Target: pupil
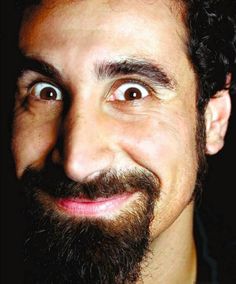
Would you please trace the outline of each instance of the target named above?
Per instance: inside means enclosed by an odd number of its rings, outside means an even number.
[[[125,93],[125,99],[128,100],[134,100],[142,98],[142,94],[140,90],[136,88],[129,88]]]
[[[52,88],[49,87],[45,88],[41,91],[40,96],[43,99],[47,100],[51,100],[56,99],[57,93],[56,95],[56,91]]]

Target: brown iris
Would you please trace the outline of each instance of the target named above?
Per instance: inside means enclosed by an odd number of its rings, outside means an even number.
[[[46,87],[41,90],[39,95],[40,99],[47,100],[56,100],[57,98],[57,94],[56,90],[50,87]]]
[[[137,88],[128,88],[125,92],[124,94],[125,100],[134,100],[141,99],[142,97],[142,92]]]

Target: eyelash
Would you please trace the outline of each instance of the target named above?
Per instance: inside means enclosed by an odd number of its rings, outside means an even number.
[[[23,93],[27,94],[24,98],[24,103],[27,103],[29,96],[30,91],[33,86],[38,83],[43,82],[53,85],[55,88],[59,88],[63,94],[65,99],[65,98],[69,96],[65,96],[66,92],[64,87],[57,83],[44,77],[38,77],[33,79],[27,77],[32,77],[23,74],[18,80],[22,82],[24,82],[21,87],[20,89],[24,89]],[[141,80],[137,78],[121,78],[117,80],[114,81],[108,92],[105,96],[105,100],[106,98],[108,99],[111,94],[123,84],[128,83],[132,83],[140,85],[145,88],[146,88],[149,94],[148,98],[152,97],[157,94],[156,90],[143,80]],[[120,101],[116,102],[121,104],[124,103],[129,103],[130,105],[135,104],[137,104],[137,100],[132,100],[134,101]],[[159,98],[156,95],[155,98]],[[143,100],[145,99],[144,97]]]
[[[44,78],[45,79],[36,79],[30,83],[27,87],[27,92],[29,92],[33,86],[39,83],[45,83],[50,84],[56,88],[57,88],[61,89],[63,93],[64,93],[62,88],[53,82]]]
[[[22,101],[23,105],[27,105],[28,101],[30,98],[30,92],[34,85],[38,84],[39,83],[46,83],[50,84],[56,88],[59,88],[64,95],[65,93],[65,88],[56,83],[51,80],[46,79],[48,78],[37,76],[38,77],[33,79],[32,77],[36,77],[33,75],[34,76],[30,75],[24,74],[18,78],[18,89],[19,93],[23,93],[23,99]],[[45,103],[51,103],[51,101],[45,101]]]
[[[152,96],[156,94],[157,92],[147,83],[142,80],[135,78],[121,78],[113,83],[112,86],[106,96],[107,99],[109,96],[113,91],[114,90],[118,89],[121,85],[128,83],[132,83],[140,85],[145,88],[147,89],[148,93]],[[134,103],[136,101],[134,100],[135,101],[130,101],[130,103]],[[121,100],[120,102],[122,103]]]

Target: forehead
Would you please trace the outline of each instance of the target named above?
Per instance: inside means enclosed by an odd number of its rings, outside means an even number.
[[[58,0],[56,1],[44,1],[34,9],[29,10],[26,15],[22,25],[20,37],[20,47],[25,54],[42,58],[54,65],[65,73],[71,75],[75,69],[80,71],[81,78],[88,75],[84,73],[90,70],[90,65],[100,61],[116,60],[130,58],[145,59],[164,66],[167,72],[175,75],[176,81],[180,81],[184,84],[189,78],[184,79],[182,74],[186,71],[192,73],[192,66],[188,59],[186,44],[187,34],[182,15],[181,5],[177,5],[178,1],[166,0],[111,0],[107,1],[97,0],[82,0],[66,1]]]
[[[54,1],[43,0],[40,5],[26,13],[24,24],[22,26],[22,31],[27,32],[28,40],[30,39],[30,35],[37,36],[34,32],[36,28],[42,34],[48,34],[52,31],[61,30],[60,37],[71,34],[73,30],[80,31],[89,29],[95,33],[101,30],[105,32],[111,33],[111,31],[121,33],[124,37],[140,33],[146,33],[146,35],[153,36],[153,33],[157,31],[157,23],[159,31],[162,27],[168,29],[171,37],[171,33],[177,34],[183,41],[186,37],[186,30],[182,18],[182,10],[179,1],[165,0],[109,0],[105,1],[97,0],[52,0]],[[73,36],[77,35],[74,32]]]

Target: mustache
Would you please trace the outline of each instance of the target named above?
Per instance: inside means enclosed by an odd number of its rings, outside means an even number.
[[[65,173],[63,167],[51,163],[47,163],[44,168],[39,170],[29,166],[24,172],[21,179],[22,188],[26,195],[37,194],[38,191],[43,191],[55,198],[87,198],[92,200],[99,198],[108,198],[113,196],[113,195],[125,193],[133,193],[137,191],[142,191],[155,199],[159,197],[160,189],[160,180],[150,172],[138,169],[135,169],[118,172],[115,170],[108,170],[102,172],[91,180],[85,181],[75,181],[70,179]]]

